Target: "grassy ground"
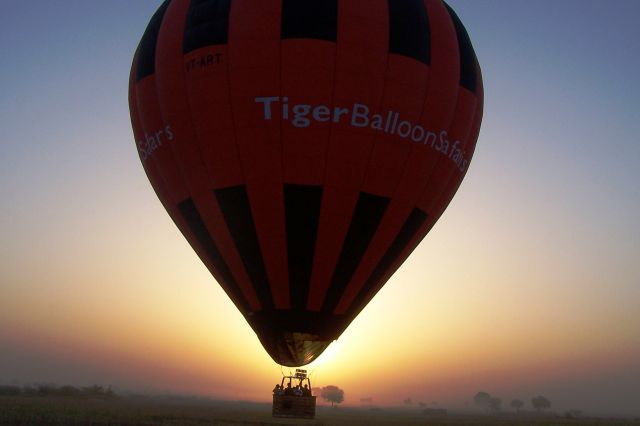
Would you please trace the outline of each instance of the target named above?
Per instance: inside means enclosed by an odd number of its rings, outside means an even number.
[[[282,425],[331,426],[364,425],[380,426],[393,425],[403,426],[422,425],[442,426],[483,425],[525,425],[529,426],[574,425],[640,426],[640,420],[588,419],[567,419],[550,415],[546,416],[522,415],[477,416],[452,414],[440,417],[427,417],[417,410],[352,409],[344,408],[318,407],[316,420],[275,419],[271,417],[271,405],[240,402],[223,402],[193,398],[155,398],[131,397],[105,400],[78,399],[59,397],[20,397],[0,397],[0,425],[85,425],[96,426],[111,425],[126,426],[166,425],[177,426],[214,425],[227,426],[250,425]]]

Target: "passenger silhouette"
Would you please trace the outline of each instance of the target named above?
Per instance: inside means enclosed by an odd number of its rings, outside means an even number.
[[[289,382],[284,392],[284,395],[288,396],[292,396],[293,394],[293,390],[291,386],[291,383]]]

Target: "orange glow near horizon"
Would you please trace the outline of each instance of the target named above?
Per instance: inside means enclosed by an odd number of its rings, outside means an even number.
[[[633,364],[634,355],[640,353],[640,343],[633,340],[640,332],[628,309],[613,310],[594,299],[581,299],[581,310],[567,309],[561,294],[574,292],[582,278],[571,278],[561,267],[552,273],[532,268],[524,278],[518,273],[525,265],[516,250],[497,239],[492,253],[483,250],[490,227],[466,235],[462,246],[454,222],[465,223],[464,200],[443,218],[445,225],[438,225],[348,329],[318,360],[308,366],[313,386],[335,384],[347,390],[346,404],[359,406],[361,398],[372,398],[377,405],[399,405],[406,397],[428,401],[433,399],[463,406],[478,389],[493,389],[507,393],[522,388],[534,389],[559,376],[577,377]],[[124,234],[104,234],[101,246],[88,250],[93,257],[72,267],[28,268],[26,259],[16,259],[16,282],[24,283],[4,292],[0,314],[0,338],[24,350],[49,355],[53,359],[69,359],[81,370],[104,371],[95,375],[79,375],[77,379],[116,384],[120,388],[204,394],[222,398],[267,401],[274,383],[289,369],[276,366],[261,346],[254,333],[153,200],[148,206],[144,224],[133,220]],[[88,247],[81,240],[68,244],[68,265]],[[122,236],[137,232],[142,235],[125,240],[135,259],[121,251]],[[43,258],[55,257],[56,246],[44,247]],[[52,381],[74,380],[54,375]],[[456,259],[469,258],[462,266]],[[28,380],[43,380],[35,375]]]
[[[550,308],[544,318],[534,315],[542,301],[531,302],[531,307],[504,304],[506,299],[518,297],[518,290],[502,299],[464,294],[491,286],[491,280],[475,281],[473,290],[462,281],[454,284],[451,264],[437,261],[436,254],[425,254],[431,244],[420,248],[339,339],[331,345],[319,359],[307,367],[314,386],[337,384],[347,390],[347,405],[358,405],[361,398],[371,398],[378,405],[397,405],[413,394],[415,401],[434,399],[461,404],[480,388],[514,389],[533,385],[560,375],[584,375],[594,368],[602,370],[631,363],[639,346],[628,348],[628,354],[621,353],[615,341],[623,343],[637,332],[637,325],[613,330],[601,315],[575,319],[575,313]],[[269,400],[268,392],[281,375],[291,370],[274,364],[240,314],[184,244],[179,243],[155,249],[160,252],[174,245],[173,264],[127,290],[125,302],[109,291],[120,285],[118,277],[103,277],[93,281],[94,289],[74,287],[74,293],[53,295],[45,292],[35,296],[12,291],[13,302],[0,315],[3,324],[8,326],[1,337],[25,348],[73,360],[79,365],[114,372],[113,379],[120,387],[202,394],[229,399]],[[20,310],[26,298],[33,307],[26,318]],[[422,266],[417,258],[431,258],[436,265]],[[439,282],[448,281],[448,285],[420,285],[421,281]],[[52,316],[51,309],[55,303],[65,307]],[[148,258],[158,262],[157,253],[147,253]],[[189,275],[180,271],[191,263]],[[86,272],[75,270],[73,276],[84,276]],[[511,321],[499,321],[496,312]],[[571,317],[584,326],[577,329]],[[624,321],[626,313],[621,311],[619,321]],[[85,302],[68,304],[68,300],[80,300]],[[607,340],[593,339],[606,334]],[[555,303],[549,299],[545,304],[550,307]],[[610,322],[614,313],[606,312]]]

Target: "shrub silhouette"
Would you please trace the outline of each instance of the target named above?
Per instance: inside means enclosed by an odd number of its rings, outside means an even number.
[[[516,412],[520,412],[518,411],[524,406],[524,402],[523,401],[518,399],[515,399],[511,401],[510,406],[516,410]]]
[[[551,407],[551,403],[550,400],[543,396],[539,396],[532,398],[532,404],[534,408],[538,411],[542,411]]]
[[[0,387],[0,395],[3,396],[17,396],[21,395],[22,391],[19,387],[15,386],[3,385],[1,386]]]
[[[492,411],[497,412],[501,410],[502,404],[502,399],[495,397],[490,398],[489,407]]]
[[[112,399],[118,397],[110,386],[106,388],[99,385],[95,385],[88,387],[79,388],[69,385],[64,385],[60,387],[54,385],[40,384],[39,385],[27,386],[21,388],[17,386],[8,386],[4,385],[0,386],[0,396],[17,396],[40,397],[51,397],[49,396],[89,399]]]

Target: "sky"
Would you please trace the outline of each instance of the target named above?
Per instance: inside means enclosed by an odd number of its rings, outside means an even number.
[[[451,205],[424,241],[341,337],[310,368],[313,386],[337,385],[345,390],[345,404],[357,406],[367,397],[376,405],[399,405],[408,397],[434,405],[472,409],[472,395],[483,389],[507,403],[516,397],[527,403],[536,395],[548,396],[554,409],[580,409],[584,412],[640,416],[640,118],[638,74],[640,67],[640,3],[634,0],[450,0],[471,36],[483,73],[485,92],[484,122],[470,169]],[[3,0],[0,21],[0,384],[56,383],[113,385],[116,389],[208,395],[219,398],[265,401],[284,371],[263,350],[256,336],[188,245],[160,204],[141,167],[131,131],[127,97],[129,71],[135,46],[160,1]]]

